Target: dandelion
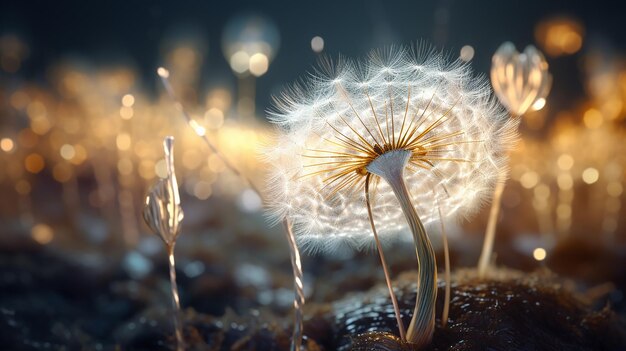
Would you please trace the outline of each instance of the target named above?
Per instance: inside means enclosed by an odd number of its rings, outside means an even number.
[[[418,263],[417,301],[411,322],[406,333],[406,340],[417,345],[426,345],[433,335],[437,271],[434,252],[424,227],[439,220],[439,208],[445,218],[459,218],[475,212],[494,186],[506,163],[506,152],[515,136],[515,122],[509,119],[492,97],[484,79],[472,77],[468,66],[458,62],[446,63],[443,56],[432,51],[399,49],[373,53],[363,62],[342,60],[335,65],[328,61],[307,82],[294,86],[277,99],[277,108],[269,117],[280,127],[275,146],[267,152],[268,161],[274,166],[270,180],[270,212],[275,219],[289,218],[293,224],[297,241],[310,251],[332,251],[344,246],[360,249],[375,244],[381,256],[392,303],[395,299],[382,253],[382,243],[392,241],[408,230],[401,218],[405,218],[414,241]],[[404,334],[399,310],[395,307],[401,338]]]
[[[174,164],[173,148],[174,140],[173,136],[169,136],[164,139],[163,146],[164,146],[167,174],[166,179],[159,179],[151,189],[147,196],[143,214],[145,221],[152,231],[161,237],[167,248],[170,276],[171,290],[175,332],[177,343],[177,350],[184,350],[182,330],[182,324],[180,318],[180,304],[176,278],[174,251],[176,241],[180,233],[181,223],[184,216],[180,203],[180,197],[175,173]]]

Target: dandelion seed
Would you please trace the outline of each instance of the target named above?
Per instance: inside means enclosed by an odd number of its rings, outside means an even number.
[[[419,286],[414,314],[406,334],[407,341],[420,345],[429,343],[434,329],[434,307],[436,295],[436,264],[432,247],[424,226],[439,221],[439,207],[444,218],[456,218],[473,214],[489,194],[506,165],[506,152],[515,136],[516,121],[510,119],[494,100],[484,80],[472,77],[468,67],[460,62],[446,63],[441,55],[432,51],[399,49],[373,53],[367,60],[358,63],[343,60],[336,64],[328,62],[306,84],[294,86],[277,100],[277,108],[269,117],[281,128],[274,147],[267,151],[267,159],[274,167],[270,180],[269,199],[272,215],[278,220],[288,218],[292,221],[298,242],[310,251],[332,251],[344,246],[362,249],[376,243],[385,267],[380,244],[396,239],[408,229],[413,235],[418,263]],[[396,308],[400,334],[403,334],[400,313]],[[400,225],[404,216],[409,228]]]

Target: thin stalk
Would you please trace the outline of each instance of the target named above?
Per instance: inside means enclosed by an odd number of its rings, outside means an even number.
[[[493,198],[484,241],[478,265],[478,274],[481,279],[484,278],[491,262],[491,256],[492,256],[496,230],[496,226],[499,214],[502,194],[505,186],[507,176],[505,172],[501,172],[498,177],[496,186],[494,190]]]
[[[445,269],[444,274],[445,286],[444,305],[441,319],[441,323],[442,327],[446,327],[448,319],[449,313],[451,289],[450,284],[451,284],[450,269],[450,260],[449,249],[446,231],[445,230],[445,225],[443,220],[443,216],[441,212],[441,208],[442,207],[438,206],[438,210],[441,226],[441,233],[443,242],[444,252],[444,262]]]
[[[174,312],[174,317],[173,319],[176,339],[177,343],[176,350],[179,351],[184,351],[184,344],[182,326],[181,318],[180,313],[180,303],[178,289],[177,285],[175,265],[174,250],[174,246],[173,242],[171,245],[167,245],[169,268],[171,288],[172,303],[172,307]]]
[[[430,343],[435,329],[435,307],[437,291],[437,269],[434,251],[421,221],[412,203],[408,190],[404,181],[404,169],[411,155],[411,151],[403,150],[395,150],[382,155],[368,165],[367,170],[385,179],[392,189],[401,207],[413,236],[416,251],[418,275],[416,303],[413,314],[407,333],[407,341],[414,344],[419,348],[423,347]]]
[[[288,220],[285,218],[283,222],[287,240],[289,245],[290,251],[291,264],[293,272],[295,293],[294,306],[294,327],[292,335],[291,351],[299,351],[301,347],[303,332],[303,307],[305,303],[305,298],[303,286],[303,275],[300,255],[291,226]]]
[[[204,129],[200,130],[193,128],[197,135],[201,137],[209,148],[225,165],[229,169],[240,178],[244,180],[247,184],[251,188],[261,196],[261,193],[257,187],[233,164],[219,150],[215,144],[208,138]],[[187,122],[189,124],[193,127],[192,123],[193,119],[185,109],[181,102],[177,99],[169,80],[169,71],[163,68],[159,68],[157,72],[167,93],[174,102],[176,107],[183,116]]]
[[[365,181],[365,193],[368,215],[380,259],[384,274],[386,283],[392,303],[398,326],[400,337],[401,340],[406,342],[406,332],[396,297],[392,287],[389,271],[384,254],[383,249],[376,230],[373,218],[371,206],[369,187],[371,177],[371,174],[368,174]]]

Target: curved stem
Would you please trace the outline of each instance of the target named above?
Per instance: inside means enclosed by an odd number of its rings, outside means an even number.
[[[502,172],[498,177],[496,186],[494,190],[493,198],[484,241],[478,265],[478,275],[482,280],[485,276],[491,261],[491,259],[495,237],[496,228],[500,207],[502,194],[506,183],[506,173]]]
[[[444,274],[445,286],[444,305],[441,319],[441,323],[442,327],[446,327],[448,319],[449,313],[450,301],[451,289],[450,285],[451,281],[450,272],[450,259],[448,242],[444,224],[443,217],[440,206],[438,206],[438,210],[441,226],[441,233],[443,241],[444,253],[444,263],[445,269]]]
[[[170,280],[171,285],[172,305],[174,317],[173,319],[177,344],[176,349],[178,351],[184,350],[184,343],[183,338],[182,325],[180,313],[180,304],[177,284],[176,277],[175,262],[174,253],[174,245],[167,245],[168,252]]]
[[[401,341],[406,341],[406,334],[404,324],[401,317],[401,314],[395,294],[392,287],[390,276],[388,268],[381,243],[378,236],[373,219],[370,198],[369,187],[371,174],[368,174],[365,181],[365,194],[369,220],[374,236],[375,241],[381,262],[387,286],[389,292],[397,322]]]
[[[283,221],[287,240],[289,245],[291,262],[293,272],[295,293],[294,304],[294,327],[292,335],[292,340],[290,350],[293,351],[299,351],[301,347],[303,332],[303,307],[305,303],[305,297],[303,287],[303,275],[300,255],[291,226],[286,217]]]
[[[437,269],[434,251],[421,221],[413,205],[403,177],[404,169],[411,155],[411,151],[401,150],[395,150],[382,155],[368,165],[367,170],[385,179],[392,189],[400,204],[413,236],[418,264],[418,275],[416,304],[411,322],[407,331],[407,341],[415,344],[418,348],[426,346],[431,341],[435,326],[435,306],[437,291]]]

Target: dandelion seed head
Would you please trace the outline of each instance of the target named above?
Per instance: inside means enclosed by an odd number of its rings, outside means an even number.
[[[468,66],[459,61],[447,62],[444,56],[431,50],[396,48],[372,53],[365,61],[354,62],[342,58],[335,63],[327,60],[306,80],[285,90],[276,100],[276,109],[268,115],[278,128],[276,139],[264,154],[272,168],[267,192],[271,217],[277,221],[287,216],[293,224],[298,243],[309,251],[333,251],[345,246],[360,249],[371,247],[373,239],[365,204],[364,184],[368,165],[379,156],[394,150],[408,150],[411,155],[404,172],[404,178],[419,216],[426,225],[438,220],[437,202],[446,217],[454,219],[466,217],[476,211],[489,196],[500,172],[506,172],[506,153],[516,138],[516,120],[510,118],[494,99],[485,79],[473,77]],[[390,242],[409,229],[389,184],[373,175],[371,190],[373,214],[382,242]]]

